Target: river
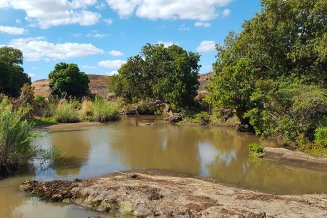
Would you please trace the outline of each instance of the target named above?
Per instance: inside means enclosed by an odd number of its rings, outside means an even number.
[[[256,136],[249,134],[236,132],[234,129],[179,126],[169,124],[154,117],[131,117],[103,126],[63,129],[54,131],[34,141],[35,145],[46,146],[53,146],[62,153],[62,159],[48,168],[39,167],[35,170],[26,170],[14,176],[0,180],[0,217],[17,217],[50,218],[65,217],[69,218],[82,217],[111,217],[107,215],[93,212],[73,205],[57,204],[42,202],[35,198],[25,196],[17,189],[24,180],[31,179],[42,180],[88,178],[105,175],[111,172],[138,169],[160,169],[184,173],[194,176],[210,177],[221,183],[243,188],[278,194],[296,194],[327,193],[327,172],[304,169],[283,165],[271,160],[250,158],[247,144],[260,141]]]

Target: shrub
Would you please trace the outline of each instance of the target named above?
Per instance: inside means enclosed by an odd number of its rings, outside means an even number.
[[[210,114],[209,116],[208,112],[205,112],[203,111],[199,113],[194,115],[194,122],[198,123],[205,124],[209,123],[211,119]]]
[[[274,137],[287,144],[293,146],[298,146],[298,140],[303,136],[312,142],[314,138],[314,130],[321,125],[320,122],[327,114],[327,91],[319,86],[313,85],[307,85],[295,80],[287,81],[289,82],[266,80],[258,80],[256,83],[256,88],[251,97],[253,108],[245,113],[245,117],[249,119],[251,124],[254,128],[255,132],[262,137]]]
[[[102,122],[114,121],[119,119],[120,117],[120,108],[118,104],[108,101],[104,100],[101,98],[96,98],[94,104],[94,111],[93,118],[95,121]]]
[[[257,154],[262,154],[264,151],[263,145],[262,147],[260,144],[254,143],[252,143],[248,145],[249,151],[251,151]]]
[[[79,120],[78,114],[76,109],[74,103],[68,102],[63,102],[65,103],[60,103],[56,108],[55,110],[54,117],[59,123],[69,123],[78,122]]]
[[[48,117],[53,116],[53,108],[46,99],[47,98],[40,96],[36,96],[38,97],[35,97],[32,103],[32,107],[33,107],[32,111],[32,115],[35,117]]]
[[[5,99],[0,102],[0,168],[0,175],[6,175],[11,173],[15,171],[18,165],[26,161],[38,152],[30,145],[31,140],[36,136],[32,134],[33,125],[26,120],[22,120],[26,113],[26,110],[20,109],[16,111],[12,111],[12,105],[10,105],[6,99]]]
[[[327,127],[319,127],[321,128],[317,128],[315,132],[315,142],[317,143],[321,143],[325,145],[326,147],[327,145]]]

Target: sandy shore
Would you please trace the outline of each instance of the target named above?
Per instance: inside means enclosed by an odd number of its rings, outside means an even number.
[[[117,215],[129,215],[139,217],[256,217],[327,217],[327,195],[307,195],[297,196],[285,195],[281,196],[245,190],[195,178],[180,176],[175,174],[169,175],[163,173],[143,172],[129,172],[127,173],[115,173],[107,176],[92,179],[69,181],[52,181],[48,182],[26,181],[21,186],[21,190],[45,200],[57,202],[73,203],[79,205],[99,211],[114,213]]]

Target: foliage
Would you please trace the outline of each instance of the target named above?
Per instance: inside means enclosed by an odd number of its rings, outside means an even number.
[[[326,1],[320,0],[315,1],[297,0],[262,0],[262,9],[255,17],[244,23],[243,28],[239,35],[231,33],[227,36],[223,45],[218,45],[217,61],[213,64],[214,72],[213,77],[208,86],[210,93],[206,99],[207,103],[216,109],[231,111],[238,117],[242,124],[247,124],[253,127],[256,133],[263,137],[276,137],[290,145],[297,145],[303,143],[310,144],[314,143],[316,129],[321,126],[320,121],[327,118],[327,54],[326,50],[327,38],[327,21],[326,17],[327,5]]]
[[[32,121],[35,126],[44,126],[53,125],[57,124],[57,122],[54,118],[50,118],[49,117],[45,118],[34,118]]]
[[[32,132],[34,126],[23,118],[27,110],[21,109],[13,112],[12,107],[6,99],[3,99],[0,103],[0,162],[0,175],[5,175],[13,172],[17,167],[20,164],[27,161],[29,158],[36,154],[36,150],[30,145],[31,140],[36,136]]]
[[[327,85],[326,63],[327,27],[327,18],[326,20],[327,5],[326,1],[322,0],[309,1],[305,0],[261,0],[262,8],[260,13],[256,14],[256,16],[243,24],[243,30],[239,35],[237,41],[233,46],[232,52],[234,57],[246,57],[252,59],[258,67],[262,68],[264,73],[264,77],[272,79],[293,77],[300,78],[306,83],[314,83],[326,87]]]
[[[252,143],[248,145],[249,151],[251,152],[250,157],[255,158],[260,158],[264,156],[264,147],[257,143]]]
[[[30,77],[26,74],[21,66],[23,63],[23,55],[21,51],[17,49],[5,46],[0,48],[0,93],[3,93],[8,96],[13,97],[19,97],[21,87],[26,83],[30,84],[31,82]]]
[[[199,65],[198,64],[200,58],[198,53],[188,52],[176,45],[166,47],[162,44],[150,45],[152,44],[147,44],[142,49],[140,55],[130,57],[127,62],[119,69],[118,74],[110,79],[109,89],[117,94],[116,95],[126,98],[131,102],[136,102],[140,100],[144,100],[148,98],[155,99],[171,104],[176,108],[188,107],[194,103],[194,98],[197,94]]]
[[[113,102],[107,101],[101,98],[97,97],[94,102],[94,109],[93,119],[96,121],[103,122],[114,121],[119,119],[120,117],[120,106],[117,104]]]
[[[264,137],[274,136],[280,139],[291,145],[297,143],[299,138],[302,136],[312,140],[314,131],[319,125],[320,120],[327,115],[327,91],[315,85],[307,85],[299,83],[295,81],[282,82],[276,81],[269,80],[265,81],[256,81],[256,88],[251,97],[251,101],[255,103],[255,107],[245,113],[245,117],[249,118],[250,122],[254,127],[257,134]]]
[[[251,60],[247,59],[241,59],[234,65],[228,65],[221,68],[221,71],[215,73],[208,87],[210,91],[210,95],[207,97],[206,101],[210,103],[214,102],[215,106],[222,107],[226,109],[235,111],[235,113],[240,120],[242,124],[248,124],[248,120],[244,118],[244,114],[247,110],[251,108],[251,103],[250,98],[254,90],[255,80],[257,72],[258,73]]]
[[[208,112],[203,111],[199,113],[198,113],[193,116],[194,117],[193,120],[194,122],[202,124],[207,124],[211,121],[211,117],[208,113]]]
[[[327,127],[320,127],[316,129],[315,134],[315,142],[317,143],[321,143],[327,147]]]
[[[72,102],[63,102],[59,104],[58,104],[54,112],[54,117],[57,122],[62,123],[71,123],[78,122],[79,120],[78,114],[77,112],[76,103]]]
[[[54,108],[45,97],[40,96],[36,96],[33,100],[32,105],[32,112],[33,116],[38,117],[49,117],[53,116],[54,112]]]
[[[84,72],[81,72],[76,64],[58,63],[55,67],[53,71],[49,75],[50,83],[49,85],[52,91],[52,95],[57,96],[61,98],[78,98],[80,99],[85,96],[89,95],[89,80],[87,76]]]

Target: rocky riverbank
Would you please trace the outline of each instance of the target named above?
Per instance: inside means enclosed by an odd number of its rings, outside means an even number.
[[[56,202],[74,203],[89,208],[99,211],[114,213],[118,215],[129,215],[139,217],[253,217],[327,217],[327,195],[311,195],[295,196],[283,195],[285,196],[266,194],[217,184],[213,181],[205,181],[200,179],[176,175],[168,175],[164,173],[146,172],[129,172],[127,173],[116,173],[103,177],[83,180],[39,182],[35,181],[26,181],[21,186],[21,190],[44,200]]]

